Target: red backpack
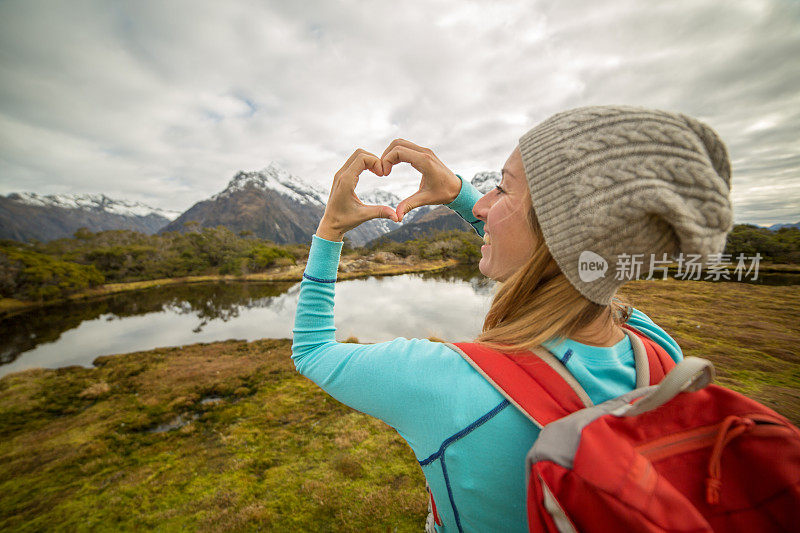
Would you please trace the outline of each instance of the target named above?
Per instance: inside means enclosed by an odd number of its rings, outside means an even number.
[[[595,406],[563,364],[550,353],[537,348],[534,353],[504,354],[477,344],[459,343],[454,345],[463,357],[536,425],[542,429],[526,460],[528,522],[530,531],[557,532],[623,532],[800,531],[800,431],[785,418],[757,402],[725,388],[709,384],[714,375],[713,365],[704,359],[689,357],[676,366],[662,347],[628,325],[624,326],[634,348],[637,379],[635,391]]]

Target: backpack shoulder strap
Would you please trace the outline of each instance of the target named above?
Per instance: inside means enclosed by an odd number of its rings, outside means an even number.
[[[560,360],[544,348],[538,347],[531,352],[515,353],[503,353],[476,343],[445,343],[458,353],[506,398],[540,428],[571,413],[593,405],[588,395]],[[636,389],[659,383],[676,364],[663,348],[645,334],[624,323],[622,329],[630,338],[634,354],[636,370]]]
[[[633,348],[636,368],[636,388],[658,384],[676,364],[664,348],[641,332],[627,324],[623,324],[622,328],[629,337]]]
[[[458,353],[505,397],[531,420],[536,425],[541,428],[553,421],[593,404],[587,394],[559,360],[547,351],[538,349],[531,353],[506,354],[476,343],[446,344]]]

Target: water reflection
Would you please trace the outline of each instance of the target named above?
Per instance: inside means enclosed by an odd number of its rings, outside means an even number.
[[[267,337],[290,338],[300,284],[286,283],[210,283],[156,288],[110,296],[90,302],[77,302],[35,310],[0,321],[0,376],[26,368],[77,365],[90,366],[96,356],[236,338],[251,340]],[[479,332],[494,285],[474,269],[459,268],[443,272],[344,281],[337,284],[335,298],[337,335],[341,340],[354,335],[364,342],[379,342],[400,336],[425,337],[433,335],[450,340],[467,340]]]
[[[379,278],[337,283],[335,320],[338,339],[354,336],[363,342],[381,342],[399,337],[414,338],[436,337],[450,341],[464,341],[473,339],[480,331],[494,291],[494,283],[471,270],[455,270],[444,272]]]
[[[476,294],[484,296],[493,296],[496,288],[496,283],[492,280],[482,275],[476,265],[459,265],[443,270],[418,274],[416,275],[426,280],[434,280],[452,283],[467,282],[472,287]]]
[[[17,370],[34,366],[33,361],[48,360],[41,366],[56,366],[45,363],[57,360],[72,361],[64,364],[89,364],[98,355],[159,346],[149,341],[162,337],[162,332],[169,332],[175,340],[171,345],[198,341],[193,340],[212,321],[228,322],[239,317],[242,308],[272,307],[280,311],[282,303],[278,297],[290,290],[294,283],[214,283],[163,287],[114,295],[87,302],[72,302],[62,305],[42,308],[0,321],[0,375]],[[176,321],[185,326],[183,334],[175,336]],[[26,364],[15,364],[20,354],[26,354]],[[136,336],[139,332],[144,335],[137,343]]]

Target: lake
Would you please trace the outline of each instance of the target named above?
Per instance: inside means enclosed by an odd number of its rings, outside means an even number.
[[[45,307],[11,317],[0,322],[0,376],[33,367],[55,368],[72,365],[90,366],[97,356],[232,339],[291,338],[300,283],[227,282],[169,286],[113,295],[97,300]],[[335,322],[339,341],[354,336],[362,342],[381,342],[399,337],[422,338],[434,336],[450,340],[469,340],[479,333],[494,290],[494,284],[474,269],[459,268],[440,272],[352,280],[336,283]]]
[[[55,368],[72,365],[90,366],[97,356],[232,339],[290,338],[300,283],[229,282],[170,286],[114,295],[91,301],[44,307],[0,320],[0,376],[33,367]],[[355,337],[362,342],[382,342],[398,337],[423,338],[433,336],[452,341],[470,340],[478,334],[495,290],[495,283],[482,276],[475,268],[461,267],[438,272],[352,280],[336,283],[335,319],[338,340]],[[800,274],[763,274],[754,282],[773,285],[800,285]]]

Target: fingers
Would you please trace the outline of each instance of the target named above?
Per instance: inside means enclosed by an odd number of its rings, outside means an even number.
[[[335,175],[335,178],[349,177],[354,182],[358,182],[358,176],[365,170],[369,170],[379,176],[383,176],[382,162],[378,157],[373,154],[362,149],[357,149],[350,157]]]
[[[379,176],[385,176],[389,174],[393,165],[402,162],[410,163],[414,168],[421,172],[429,167],[431,161],[437,159],[431,150],[403,139],[395,139],[384,151],[380,158],[362,149],[357,149],[339,170],[336,175],[348,174],[356,177],[364,170],[369,170]]]
[[[430,149],[422,147],[404,139],[399,139],[399,138],[392,141],[389,146],[385,149],[381,157],[382,160],[388,152],[396,146],[403,146],[410,149],[415,151],[422,152],[433,153]]]
[[[390,172],[392,166],[401,162],[410,163],[418,172],[423,173],[430,169],[431,157],[428,153],[418,151],[402,145],[396,145],[388,151],[382,159],[383,163],[383,169],[386,175]]]
[[[338,176],[346,172],[346,171],[361,152],[365,151],[361,149],[357,149],[348,159],[343,165],[336,173],[335,176]]]
[[[433,153],[430,149],[422,147],[404,139],[395,139],[390,143],[381,156],[381,160],[383,161],[383,167],[384,175],[388,175],[391,171],[392,166],[398,162],[408,162],[414,164],[409,159],[413,157],[410,152],[415,152],[421,155],[415,158],[420,160],[420,157],[434,157]],[[393,160],[395,159],[388,159],[388,154],[399,147],[407,149],[404,153],[407,159]]]
[[[378,157],[371,153],[358,149],[360,153],[356,156],[355,160],[351,162],[349,169],[349,173],[357,177],[365,170],[369,170],[379,176],[383,176],[382,163]]]

